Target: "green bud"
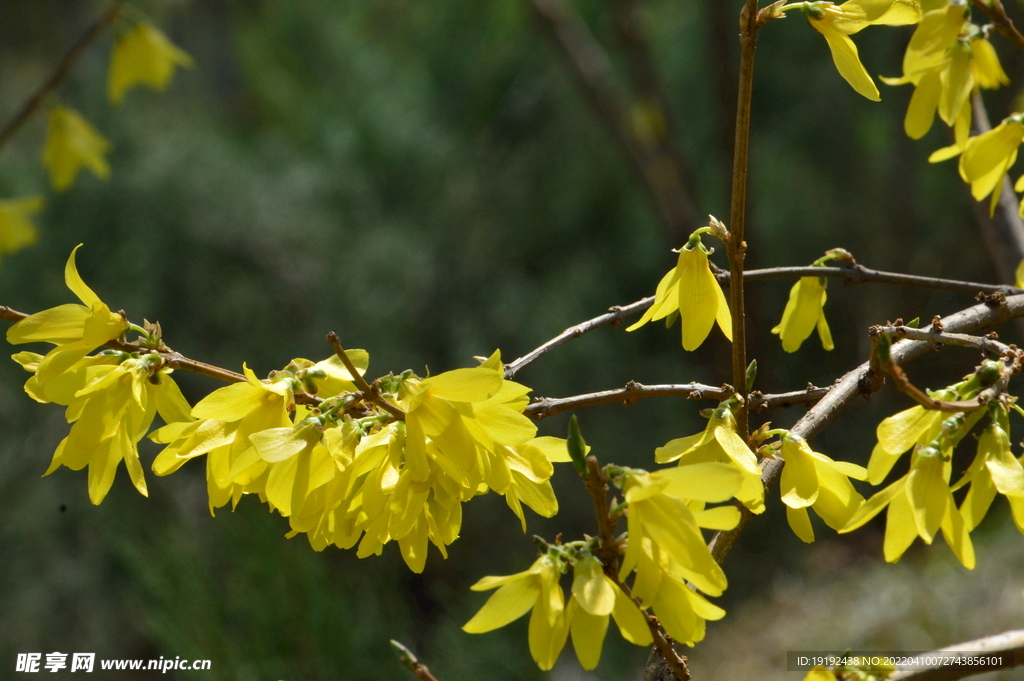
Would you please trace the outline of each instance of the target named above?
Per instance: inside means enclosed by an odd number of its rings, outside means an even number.
[[[757,361],[755,359],[751,361],[746,370],[746,387],[747,391],[752,390],[757,374]]]
[[[574,467],[581,476],[586,477],[588,473],[586,458],[587,447],[580,430],[576,415],[572,415],[569,424],[567,439],[567,448]]]
[[[390,643],[392,650],[403,666],[411,669],[416,667],[418,664],[418,660],[412,652],[401,643],[395,640],[390,640]]]

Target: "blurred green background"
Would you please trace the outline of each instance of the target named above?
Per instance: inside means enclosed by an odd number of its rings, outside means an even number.
[[[651,293],[686,234],[665,227],[634,172],[523,1],[140,0],[133,4],[195,58],[197,69],[179,74],[164,95],[136,89],[119,109],[104,100],[110,32],[88,52],[57,92],[114,142],[109,182],[85,176],[65,194],[48,196],[39,245],[4,259],[0,271],[0,303],[30,312],[72,300],[60,275],[69,251],[80,241],[79,270],[112,308],[162,323],[168,343],[183,354],[238,370],[244,361],[262,375],[295,357],[326,358],[325,332],[336,329],[346,345],[370,350],[372,372],[456,368],[499,347],[509,361],[572,324]],[[647,653],[610,633],[600,669],[584,674],[569,650],[547,675],[537,670],[527,652],[525,619],[497,632],[472,637],[459,629],[486,598],[467,589],[479,576],[517,572],[533,562],[534,544],[499,497],[472,500],[448,562],[433,552],[422,575],[410,574],[393,545],[366,561],[334,548],[315,554],[303,538],[285,540],[287,524],[253,499],[209,517],[202,464],[189,464],[171,478],[149,477],[150,499],[139,497],[122,472],[102,507],[89,505],[84,474],[64,469],[40,479],[66,427],[60,408],[32,403],[20,390],[25,373],[8,361],[0,369],[0,678],[11,678],[17,652],[91,651],[104,658],[209,657],[213,671],[169,673],[166,678],[309,681],[411,679],[390,654],[387,639],[400,639],[442,679],[639,679]],[[995,282],[954,163],[928,165],[927,155],[948,141],[939,125],[920,143],[901,133],[910,88],[884,88],[881,104],[858,97],[837,74],[821,37],[797,15],[763,30],[754,98],[749,267],[808,264],[829,248],[843,245],[868,267]],[[897,567],[881,560],[882,520],[841,538],[818,524],[819,543],[807,548],[790,533],[774,495],[765,516],[754,520],[726,565],[731,587],[719,601],[730,613],[690,655],[696,679],[800,679],[784,671],[786,650],[829,648],[924,650],[1024,626],[1024,544],[1000,501],[976,534],[980,567],[968,573],[942,545],[912,548]],[[639,5],[691,175],[689,186],[696,212],[728,218],[729,125],[739,0],[647,0]],[[866,326],[890,319],[949,314],[972,303],[967,296],[832,282],[827,310],[837,349],[826,354],[813,336],[796,355],[786,355],[769,331],[781,314],[791,283],[771,282],[749,288],[751,355],[761,363],[758,387],[767,393],[826,384],[867,356]],[[641,382],[729,381],[728,347],[717,330],[697,353],[682,352],[677,331],[650,326],[633,334],[603,328],[538,361],[518,376],[541,396],[561,396]],[[6,0],[0,4],[0,121],[7,120],[104,6],[94,2]],[[665,398],[581,412],[583,431],[601,459],[650,468],[653,448],[704,427],[695,403]],[[836,458],[866,463],[878,419],[910,404],[888,389],[854,406],[816,440],[816,448]],[[46,121],[37,115],[0,155],[0,198],[48,191],[39,159]],[[585,494],[569,468],[558,468],[554,481],[563,511],[552,521],[531,516],[530,533],[576,537],[595,530]],[[909,30],[881,27],[856,36],[870,73],[897,76]],[[628,82],[607,0],[573,3],[609,54],[617,76]],[[970,371],[977,357],[951,349],[913,366],[915,380],[934,387]],[[208,379],[183,375],[179,381],[192,401],[215,387]],[[994,120],[1007,114],[1016,89],[986,96]],[[1008,72],[1021,83],[1022,57],[995,39]],[[541,434],[565,435],[565,415],[541,422]],[[802,408],[771,413],[775,426],[790,426]]]

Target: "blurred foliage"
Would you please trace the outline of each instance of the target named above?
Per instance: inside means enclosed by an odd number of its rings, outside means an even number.
[[[243,359],[261,375],[295,357],[326,358],[325,332],[335,329],[346,346],[368,348],[373,372],[456,368],[500,346],[507,362],[579,320],[651,293],[684,235],[666,233],[631,171],[520,1],[426,3],[407,0],[270,2],[266,0],[140,0],[136,6],[195,58],[197,70],[178,75],[167,94],[133,91],[120,109],[104,103],[109,35],[89,52],[59,92],[113,141],[110,182],[89,177],[47,203],[39,245],[5,260],[0,270],[1,303],[29,312],[69,301],[59,272],[74,243],[83,276],[111,305],[162,323],[168,344],[187,355],[238,370]],[[390,637],[406,642],[442,679],[543,679],[526,652],[525,621],[486,636],[470,637],[458,628],[483,601],[466,587],[484,574],[504,574],[532,563],[533,544],[498,498],[474,500],[448,562],[433,553],[422,577],[407,572],[395,548],[367,561],[333,549],[317,555],[300,539],[285,541],[286,522],[243,500],[238,512],[207,516],[202,468],[188,465],[172,480],[150,479],[151,500],[133,493],[123,473],[102,507],[89,506],[84,476],[67,470],[39,479],[65,427],[60,412],[31,403],[18,388],[25,375],[12,363],[0,363],[0,498],[0,660],[28,650],[95,651],[101,657],[194,657],[214,660],[209,679],[407,679],[387,647]],[[797,16],[763,31],[754,104],[749,267],[804,264],[841,245],[870,267],[980,281],[994,277],[953,164],[928,165],[927,154],[947,143],[939,126],[920,144],[901,134],[909,89],[884,89],[880,105],[865,101],[837,76],[822,41]],[[723,654],[718,631],[752,637],[788,622],[765,648],[744,648],[751,663],[810,643],[832,646],[930,646],[995,633],[986,617],[955,628],[960,611],[1020,597],[1020,578],[1000,549],[983,554],[977,574],[950,569],[948,617],[934,617],[930,598],[912,599],[897,613],[887,599],[853,602],[834,593],[934,579],[947,554],[918,548],[897,568],[882,564],[878,523],[841,539],[828,532],[810,552],[788,531],[776,501],[726,564],[732,585],[720,603],[731,612],[692,658]],[[739,0],[649,0],[643,10],[696,181],[693,191],[699,211],[727,218],[729,93],[715,74],[736,55],[723,52],[714,35],[734,36]],[[971,303],[960,295],[831,284],[827,311],[837,346],[832,354],[809,342],[797,355],[785,355],[768,331],[780,318],[791,281],[750,288],[752,354],[760,363],[759,388],[767,392],[828,383],[866,356],[865,326],[889,319],[948,314]],[[728,348],[720,336],[691,355],[681,352],[677,333],[651,326],[631,335],[604,328],[537,362],[519,376],[540,395],[560,396],[640,382],[729,381]],[[22,1],[0,3],[0,120],[7,120],[99,10],[98,2]],[[653,447],[703,428],[693,403],[652,399],[627,408],[615,404],[579,414],[588,440],[605,461],[651,467]],[[878,420],[907,402],[886,391],[848,411],[817,440],[816,450],[864,464]],[[46,182],[39,158],[45,122],[38,115],[0,155],[0,196],[43,191]],[[594,530],[585,496],[568,468],[553,480],[564,510],[551,522],[534,518],[530,532],[573,535]],[[868,71],[896,76],[908,31],[882,28],[857,37]],[[637,678],[647,653],[611,637],[597,678]],[[944,384],[972,368],[974,356],[948,351],[913,368],[918,382]],[[581,0],[578,5],[602,42],[615,52],[606,2]],[[807,613],[819,602],[856,610],[857,627],[819,622]],[[875,637],[869,623],[897,619],[920,636]],[[870,567],[822,573],[838,556],[861,556]],[[183,375],[180,383],[193,400],[211,387],[206,379]],[[550,678],[584,678],[568,657]],[[1019,82],[1022,56],[1005,51],[1006,70]],[[1015,91],[988,99],[997,121]],[[563,435],[566,419],[544,421],[540,434]],[[777,426],[791,426],[801,410],[772,413]],[[1017,588],[988,592],[978,586],[995,577]],[[758,606],[783,597],[791,609]]]

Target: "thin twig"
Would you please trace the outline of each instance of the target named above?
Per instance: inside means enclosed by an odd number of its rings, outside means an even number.
[[[734,394],[732,387],[727,385],[716,387],[697,383],[681,384],[668,384],[647,386],[631,380],[622,388],[562,398],[539,397],[525,409],[524,414],[536,420],[541,420],[565,411],[618,402],[630,405],[641,399],[665,396],[679,396],[691,399],[711,399],[720,401],[726,399]]]
[[[1013,21],[1009,18],[1001,1],[999,0],[971,0],[971,4],[978,9],[992,21],[998,31],[1010,40],[1020,50],[1024,51],[1024,36],[1016,28]]]
[[[33,94],[25,102],[17,113],[0,131],[0,148],[1,150],[21,127],[38,109],[47,96],[56,89],[66,77],[76,62],[101,33],[103,29],[115,21],[126,0],[116,0],[113,5],[98,18],[69,50],[53,71]]]
[[[827,394],[831,388],[809,386],[803,390],[774,394],[763,394],[759,391],[753,391],[748,396],[747,404],[749,409],[760,413],[776,409],[799,405],[810,405],[815,403]]]
[[[355,366],[344,349],[336,332],[332,331],[327,334],[326,339],[351,375],[365,398],[380,406],[397,419],[401,421],[405,421],[405,412],[399,407],[393,404],[381,396],[376,384],[372,385],[368,384],[365,379]]]
[[[606,313],[571,327],[527,354],[506,365],[505,370],[505,379],[512,379],[524,367],[556,348],[595,329],[608,325],[619,325],[622,320],[644,311],[652,305],[655,299],[651,296],[625,306],[614,306]]]
[[[757,281],[789,279],[811,276],[844,279],[850,284],[883,283],[938,290],[944,290],[975,295],[982,293],[1011,295],[1024,293],[1024,289],[1004,285],[962,281],[876,270],[858,265],[851,267],[781,267],[750,270],[743,273],[744,281]],[[520,370],[554,349],[595,329],[609,325],[618,326],[623,320],[643,312],[653,304],[655,297],[648,297],[624,306],[614,306],[606,313],[568,328],[560,334],[523,356],[506,365],[504,378],[512,379]],[[722,272],[716,275],[722,285],[728,285],[730,272]]]
[[[848,372],[835,383],[826,395],[795,424],[791,432],[809,441],[852,403],[858,396],[870,394],[880,389],[884,383],[884,377],[873,371],[869,360]],[[991,328],[1010,320],[1024,317],[1024,295],[1014,295],[997,305],[983,303],[950,315],[943,320],[945,331],[951,333],[972,333]],[[893,361],[904,364],[918,358],[935,348],[933,342],[905,339],[894,344],[889,351]],[[712,554],[719,563],[723,562],[749,519],[749,513],[744,513],[739,525],[733,530],[717,532],[709,544]],[[780,459],[762,461],[762,482],[767,490],[774,486],[780,478],[784,462]]]
[[[976,640],[961,643],[921,655],[924,658],[954,658],[958,661],[930,667],[926,669],[899,671],[891,673],[888,678],[892,681],[950,681],[1000,669],[1009,669],[1024,663],[1024,630],[1014,630]],[[989,666],[978,664],[980,658],[998,659],[996,663]]]
[[[843,279],[849,284],[874,283],[885,283],[937,290],[943,290],[975,295],[980,292],[985,293],[1002,293],[1006,295],[1024,293],[1024,289],[1002,284],[991,284],[947,279],[876,270],[858,264],[850,267],[780,267],[751,270],[744,273],[744,282],[818,276],[822,277]],[[730,277],[729,273],[724,272],[716,276],[722,285],[728,285]]]
[[[898,339],[904,338],[931,342],[939,346],[944,345],[978,349],[984,352],[998,356],[1010,351],[1011,347],[996,340],[994,333],[984,337],[965,334],[958,334],[935,331],[932,326],[927,329],[913,328],[902,325],[875,326],[869,331],[870,335],[884,333]]]

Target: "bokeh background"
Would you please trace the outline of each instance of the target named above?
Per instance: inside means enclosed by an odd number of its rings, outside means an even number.
[[[262,375],[295,357],[326,358],[325,331],[337,330],[346,346],[369,349],[372,372],[456,368],[499,347],[508,361],[575,323],[651,293],[686,234],[666,222],[524,0],[392,0],[271,2],[267,0],[138,0],[133,4],[195,58],[197,69],[179,74],[166,94],[135,90],[118,109],[104,100],[110,32],[87,53],[57,92],[113,140],[110,181],[84,176],[69,192],[48,197],[39,244],[0,263],[0,303],[28,312],[70,301],[61,266],[77,242],[82,275],[114,309],[162,323],[168,343],[184,354],[235,369],[244,361]],[[253,499],[209,517],[202,464],[188,465],[169,479],[149,476],[150,499],[139,497],[122,472],[102,507],[90,506],[84,474],[63,469],[43,480],[53,448],[67,430],[60,408],[32,403],[20,389],[26,374],[9,361],[0,369],[0,678],[12,678],[17,652],[92,651],[105,658],[209,657],[212,671],[168,673],[167,678],[254,681],[396,680],[410,678],[389,652],[388,639],[403,640],[442,680],[639,679],[647,653],[610,633],[600,669],[584,674],[569,649],[552,673],[538,672],[527,652],[525,619],[497,632],[472,637],[459,629],[487,597],[467,590],[480,576],[520,571],[533,561],[534,545],[499,497],[478,498],[466,506],[464,528],[447,561],[432,553],[422,576],[409,573],[394,546],[365,561],[333,548],[315,554],[303,538],[286,540],[287,523]],[[837,75],[822,38],[797,15],[763,30],[754,95],[749,266],[808,264],[828,248],[843,246],[869,267],[983,281],[997,281],[954,164],[928,165],[927,156],[948,141],[939,125],[920,143],[901,133],[910,88],[884,88],[881,104],[858,97]],[[730,613],[690,655],[696,679],[800,679],[784,669],[787,649],[928,649],[1024,626],[1024,543],[1000,501],[975,535],[980,567],[966,572],[943,544],[913,547],[896,567],[881,559],[882,519],[842,538],[818,524],[819,541],[808,548],[791,535],[775,496],[765,516],[754,520],[726,564],[731,586],[720,602]],[[695,213],[727,216],[738,0],[644,0],[635,7],[648,32],[678,153],[690,167],[686,182]],[[824,385],[866,357],[868,324],[951,313],[972,303],[968,297],[911,289],[831,284],[827,309],[837,348],[826,354],[813,336],[796,355],[786,355],[768,331],[779,320],[791,283],[774,281],[749,288],[751,353],[761,364],[758,387],[766,392]],[[519,375],[540,396],[562,396],[641,382],[729,381],[728,346],[717,330],[698,352],[683,353],[677,333],[652,325],[632,334],[603,328],[542,359]],[[0,4],[0,120],[7,120],[104,6],[94,1],[6,0]],[[584,433],[601,459],[650,468],[654,447],[703,428],[695,403],[665,398],[581,412]],[[888,388],[851,408],[814,443],[835,458],[866,463],[878,420],[910,403]],[[0,155],[0,197],[48,191],[40,161],[45,119],[38,115]],[[530,534],[577,536],[594,528],[586,497],[571,470],[561,467],[553,480],[563,509],[553,521],[530,517]],[[909,29],[878,27],[856,37],[869,72],[897,76]],[[609,1],[578,0],[572,3],[608,54],[615,77],[631,82]],[[915,380],[936,387],[972,369],[976,356],[950,348],[913,366]],[[994,120],[1009,113],[1017,90],[986,95]],[[206,378],[181,376],[185,394],[195,401],[215,386]],[[1006,68],[1020,84],[1023,59],[995,38]],[[541,434],[565,435],[565,415],[541,422]],[[801,407],[770,414],[776,427],[795,423]],[[153,673],[110,672],[111,679],[151,678]]]

